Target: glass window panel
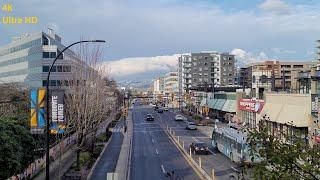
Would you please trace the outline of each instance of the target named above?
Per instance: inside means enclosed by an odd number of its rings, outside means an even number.
[[[57,72],[64,72],[62,70],[62,66],[57,66]]]

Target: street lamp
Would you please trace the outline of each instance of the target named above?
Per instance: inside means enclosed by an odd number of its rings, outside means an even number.
[[[72,46],[77,44],[89,42],[96,43],[104,43],[107,41],[103,40],[82,40],[84,41],[80,41],[73,43],[70,45],[64,48],[56,57],[52,63],[49,69],[47,78],[46,89],[46,119],[47,117],[46,122],[46,180],[49,180],[49,166],[50,164],[49,159],[50,161],[49,154],[49,123],[50,125],[49,116],[49,83],[51,71],[56,61],[61,54],[62,56],[62,53]]]

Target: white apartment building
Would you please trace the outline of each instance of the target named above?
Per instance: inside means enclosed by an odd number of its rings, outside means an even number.
[[[170,95],[175,94],[173,95],[177,96],[179,92],[178,83],[179,75],[178,77],[178,72],[170,72],[166,74],[164,78],[164,94],[166,95]]]
[[[153,95],[156,96],[161,94],[161,96],[164,92],[164,78],[162,77],[158,77],[160,78],[156,78],[153,82]]]
[[[50,29],[48,33],[42,32],[31,34],[24,34],[19,37],[13,38],[11,43],[0,47],[0,84],[5,83],[17,83],[30,88],[38,88],[46,85],[47,72],[54,59],[62,50],[65,46],[61,42],[61,37],[53,33]],[[80,61],[76,57],[75,53],[70,50],[67,50],[59,57],[54,66],[50,78],[50,86],[61,86],[62,84],[66,84],[66,79],[72,76],[72,70],[75,64]]]

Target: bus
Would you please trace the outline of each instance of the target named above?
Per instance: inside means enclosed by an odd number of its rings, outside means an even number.
[[[259,160],[258,156],[255,156],[254,161],[253,163],[251,160],[250,152],[249,150],[249,146],[246,141],[247,140],[247,136],[245,132],[242,132],[238,129],[239,127],[235,125],[229,123],[228,127],[216,128],[215,127],[212,133],[212,146],[220,152],[225,155],[232,161],[241,164],[252,164],[258,162]]]

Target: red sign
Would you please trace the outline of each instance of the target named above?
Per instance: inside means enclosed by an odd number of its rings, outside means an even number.
[[[263,108],[264,104],[264,101],[262,100],[245,99],[244,99],[240,99],[238,102],[238,109],[241,110],[252,112],[260,113]]]
[[[315,136],[315,141],[316,143],[320,143],[320,136]]]

